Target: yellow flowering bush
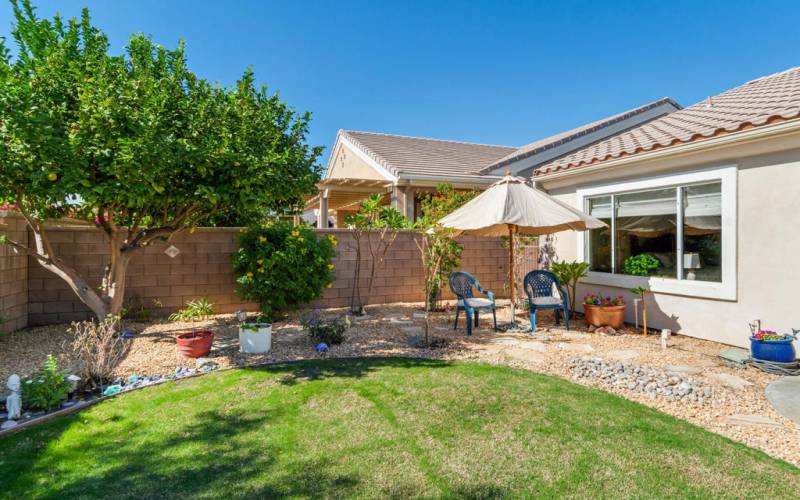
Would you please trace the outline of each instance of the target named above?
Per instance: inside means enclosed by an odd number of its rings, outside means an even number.
[[[239,295],[244,299],[259,303],[261,313],[273,321],[283,311],[309,302],[320,296],[324,287],[331,288],[334,280],[332,260],[336,253],[334,240],[327,237],[318,239],[314,230],[308,227],[295,228],[283,221],[268,225],[250,228],[239,236],[240,247],[233,258],[233,266],[237,279]]]

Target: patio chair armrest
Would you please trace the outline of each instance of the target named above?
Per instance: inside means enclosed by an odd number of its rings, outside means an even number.
[[[491,300],[494,300],[494,294],[490,291],[486,290],[482,287],[481,286],[479,282],[475,281],[475,286],[480,293],[489,296]]]
[[[566,301],[568,301],[569,296],[566,289],[563,285],[559,284],[558,283],[557,287],[562,299]]]
[[[493,292],[491,291],[483,291],[483,292],[489,299],[494,305],[495,301],[495,296]]]

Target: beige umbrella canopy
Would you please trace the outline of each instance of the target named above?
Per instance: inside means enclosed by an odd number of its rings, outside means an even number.
[[[516,295],[514,273],[514,235],[518,234],[531,236],[544,235],[566,230],[583,231],[590,229],[606,227],[605,223],[578,210],[526,184],[523,179],[512,176],[508,171],[503,179],[495,183],[475,198],[439,221],[443,227],[454,229],[460,234],[466,234],[482,236],[509,236],[510,261],[509,276],[511,291],[512,323],[514,322],[514,314]]]

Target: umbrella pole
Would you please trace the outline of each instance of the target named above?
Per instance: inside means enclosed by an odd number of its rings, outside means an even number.
[[[509,254],[510,260],[509,275],[511,291],[510,290],[511,304],[511,324],[515,325],[515,311],[516,297],[515,274],[514,235],[514,226],[510,224],[508,225],[509,235]]]

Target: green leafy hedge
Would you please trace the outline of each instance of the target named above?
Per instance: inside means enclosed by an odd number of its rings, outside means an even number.
[[[238,292],[243,299],[259,302],[261,313],[272,320],[285,310],[311,301],[319,297],[324,287],[331,287],[334,280],[332,259],[335,255],[337,242],[333,234],[318,238],[314,230],[307,227],[293,227],[287,223],[279,222],[267,226],[250,228],[240,235],[240,247],[233,258],[233,265],[239,287]]]

